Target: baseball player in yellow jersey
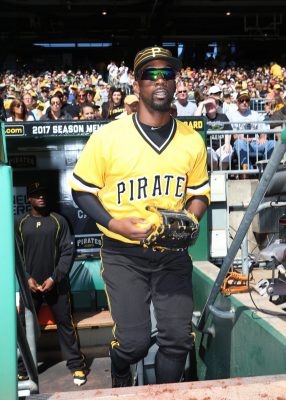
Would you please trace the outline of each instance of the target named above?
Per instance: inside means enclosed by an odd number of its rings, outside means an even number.
[[[155,366],[157,383],[179,382],[181,378],[188,353],[192,345],[191,327],[192,311],[192,262],[186,247],[181,251],[156,251],[151,247],[141,245],[159,225],[157,214],[151,211],[155,207],[171,210],[185,209],[199,220],[209,204],[209,184],[206,166],[206,148],[198,132],[171,117],[170,106],[175,90],[175,76],[180,67],[180,61],[172,55],[170,51],[160,47],[148,47],[137,53],[134,63],[135,81],[135,90],[139,95],[139,107],[137,113],[104,126],[90,137],[74,169],[71,185],[75,202],[88,215],[94,219],[104,234],[101,252],[102,262],[102,275],[105,283],[111,314],[114,320],[114,338],[110,348],[112,379],[113,387],[131,385],[130,365],[139,361],[147,354],[150,343],[150,305],[151,299],[154,306],[158,332],[157,339],[158,349]]]

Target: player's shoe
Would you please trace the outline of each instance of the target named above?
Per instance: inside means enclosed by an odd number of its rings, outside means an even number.
[[[74,384],[78,386],[80,386],[86,383],[87,379],[86,376],[86,372],[82,370],[78,370],[73,372],[73,376]]]
[[[28,375],[26,374],[28,373],[18,373],[17,375],[18,381],[25,381],[29,379]]]
[[[132,386],[132,377],[130,369],[125,375],[122,375],[120,376],[114,373],[114,371],[111,372],[112,386],[112,388],[123,387],[127,387]]]

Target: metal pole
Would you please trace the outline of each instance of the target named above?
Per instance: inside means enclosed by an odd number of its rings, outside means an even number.
[[[18,313],[17,316],[17,339],[21,354],[27,371],[31,382],[30,388],[33,388],[34,393],[38,393],[38,377],[37,368],[34,362],[28,343],[26,337],[25,332],[23,328]]]
[[[248,275],[249,271],[248,252],[248,232],[247,232],[242,242],[241,247],[242,268],[242,274],[244,275]]]
[[[257,209],[260,203],[263,198],[271,180],[278,167],[278,166],[286,151],[286,129],[284,129],[281,134],[281,138],[282,142],[279,141],[275,147],[271,157],[249,205],[238,229],[235,237],[224,260],[210,294],[205,305],[197,325],[197,330],[202,330],[205,323],[210,313],[209,306],[213,305],[219,292],[224,279],[233,261],[250,226]]]
[[[26,333],[27,341],[32,355],[35,366],[37,366],[37,350],[36,346],[37,340],[36,335],[35,320],[34,316],[33,311],[32,311],[26,307],[25,308],[25,313]]]
[[[20,289],[21,303],[25,309],[25,319],[26,337],[19,317],[17,314],[18,330],[17,328],[18,335],[17,340],[21,351],[21,355],[29,376],[29,384],[23,382],[19,382],[18,385],[19,390],[25,389],[28,384],[31,393],[38,393],[38,383],[37,360],[37,350],[36,346],[37,340],[40,335],[40,328],[38,322],[30,289],[29,288],[25,272],[25,266],[17,239],[15,238],[16,247],[15,256],[15,261],[16,273]]]
[[[29,333],[30,338],[34,337],[35,342],[40,336],[40,329],[37,318],[31,292],[29,288],[26,276],[24,262],[20,250],[19,245],[15,237],[16,248],[15,255],[15,260],[16,274],[18,281],[20,290],[21,300],[25,308],[26,327],[26,331],[28,331],[28,327],[29,325],[29,330],[33,331],[30,335]],[[34,348],[35,346],[33,343],[32,345]]]

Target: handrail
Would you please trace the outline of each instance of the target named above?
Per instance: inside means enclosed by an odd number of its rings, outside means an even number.
[[[29,377],[29,381],[22,381],[18,382],[18,389],[20,390],[29,389],[30,393],[34,393],[35,394],[39,392],[38,385],[38,373],[37,368],[27,340],[24,329],[21,323],[18,313],[17,314],[17,343],[23,358],[24,364],[28,373]]]
[[[31,393],[38,393],[38,383],[37,360],[36,342],[40,334],[40,328],[38,324],[34,305],[24,269],[24,261],[21,254],[17,237],[15,237],[15,270],[19,285],[21,300],[25,309],[26,335],[17,312],[17,342],[30,380],[23,382],[18,382],[18,386],[19,390],[25,389],[29,388]]]
[[[15,236],[15,270],[18,281],[23,302],[24,307],[27,307],[33,314],[35,318],[35,321],[37,321],[37,318],[33,301],[31,293],[28,284],[25,272],[24,263],[23,257],[22,257],[18,241],[18,240]],[[40,335],[40,331],[38,323],[36,325],[35,323],[35,328],[38,338]]]
[[[260,203],[266,192],[271,180],[279,165],[281,160],[283,157],[286,150],[286,130],[285,128],[281,135],[281,142],[280,139],[274,149],[267,166],[256,189],[242,220],[235,237],[230,247],[218,274],[199,319],[196,323],[196,327],[199,331],[203,331],[205,325],[210,313],[210,306],[213,306],[221,287],[225,277],[236,255],[249,228]]]

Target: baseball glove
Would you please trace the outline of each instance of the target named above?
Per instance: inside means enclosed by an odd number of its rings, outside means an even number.
[[[185,210],[176,211],[147,206],[146,209],[157,214],[160,222],[155,231],[153,231],[149,237],[142,241],[143,247],[152,247],[153,250],[162,251],[166,250],[175,251],[181,251],[185,250],[190,246],[194,244],[199,234],[199,224],[195,216]]]

